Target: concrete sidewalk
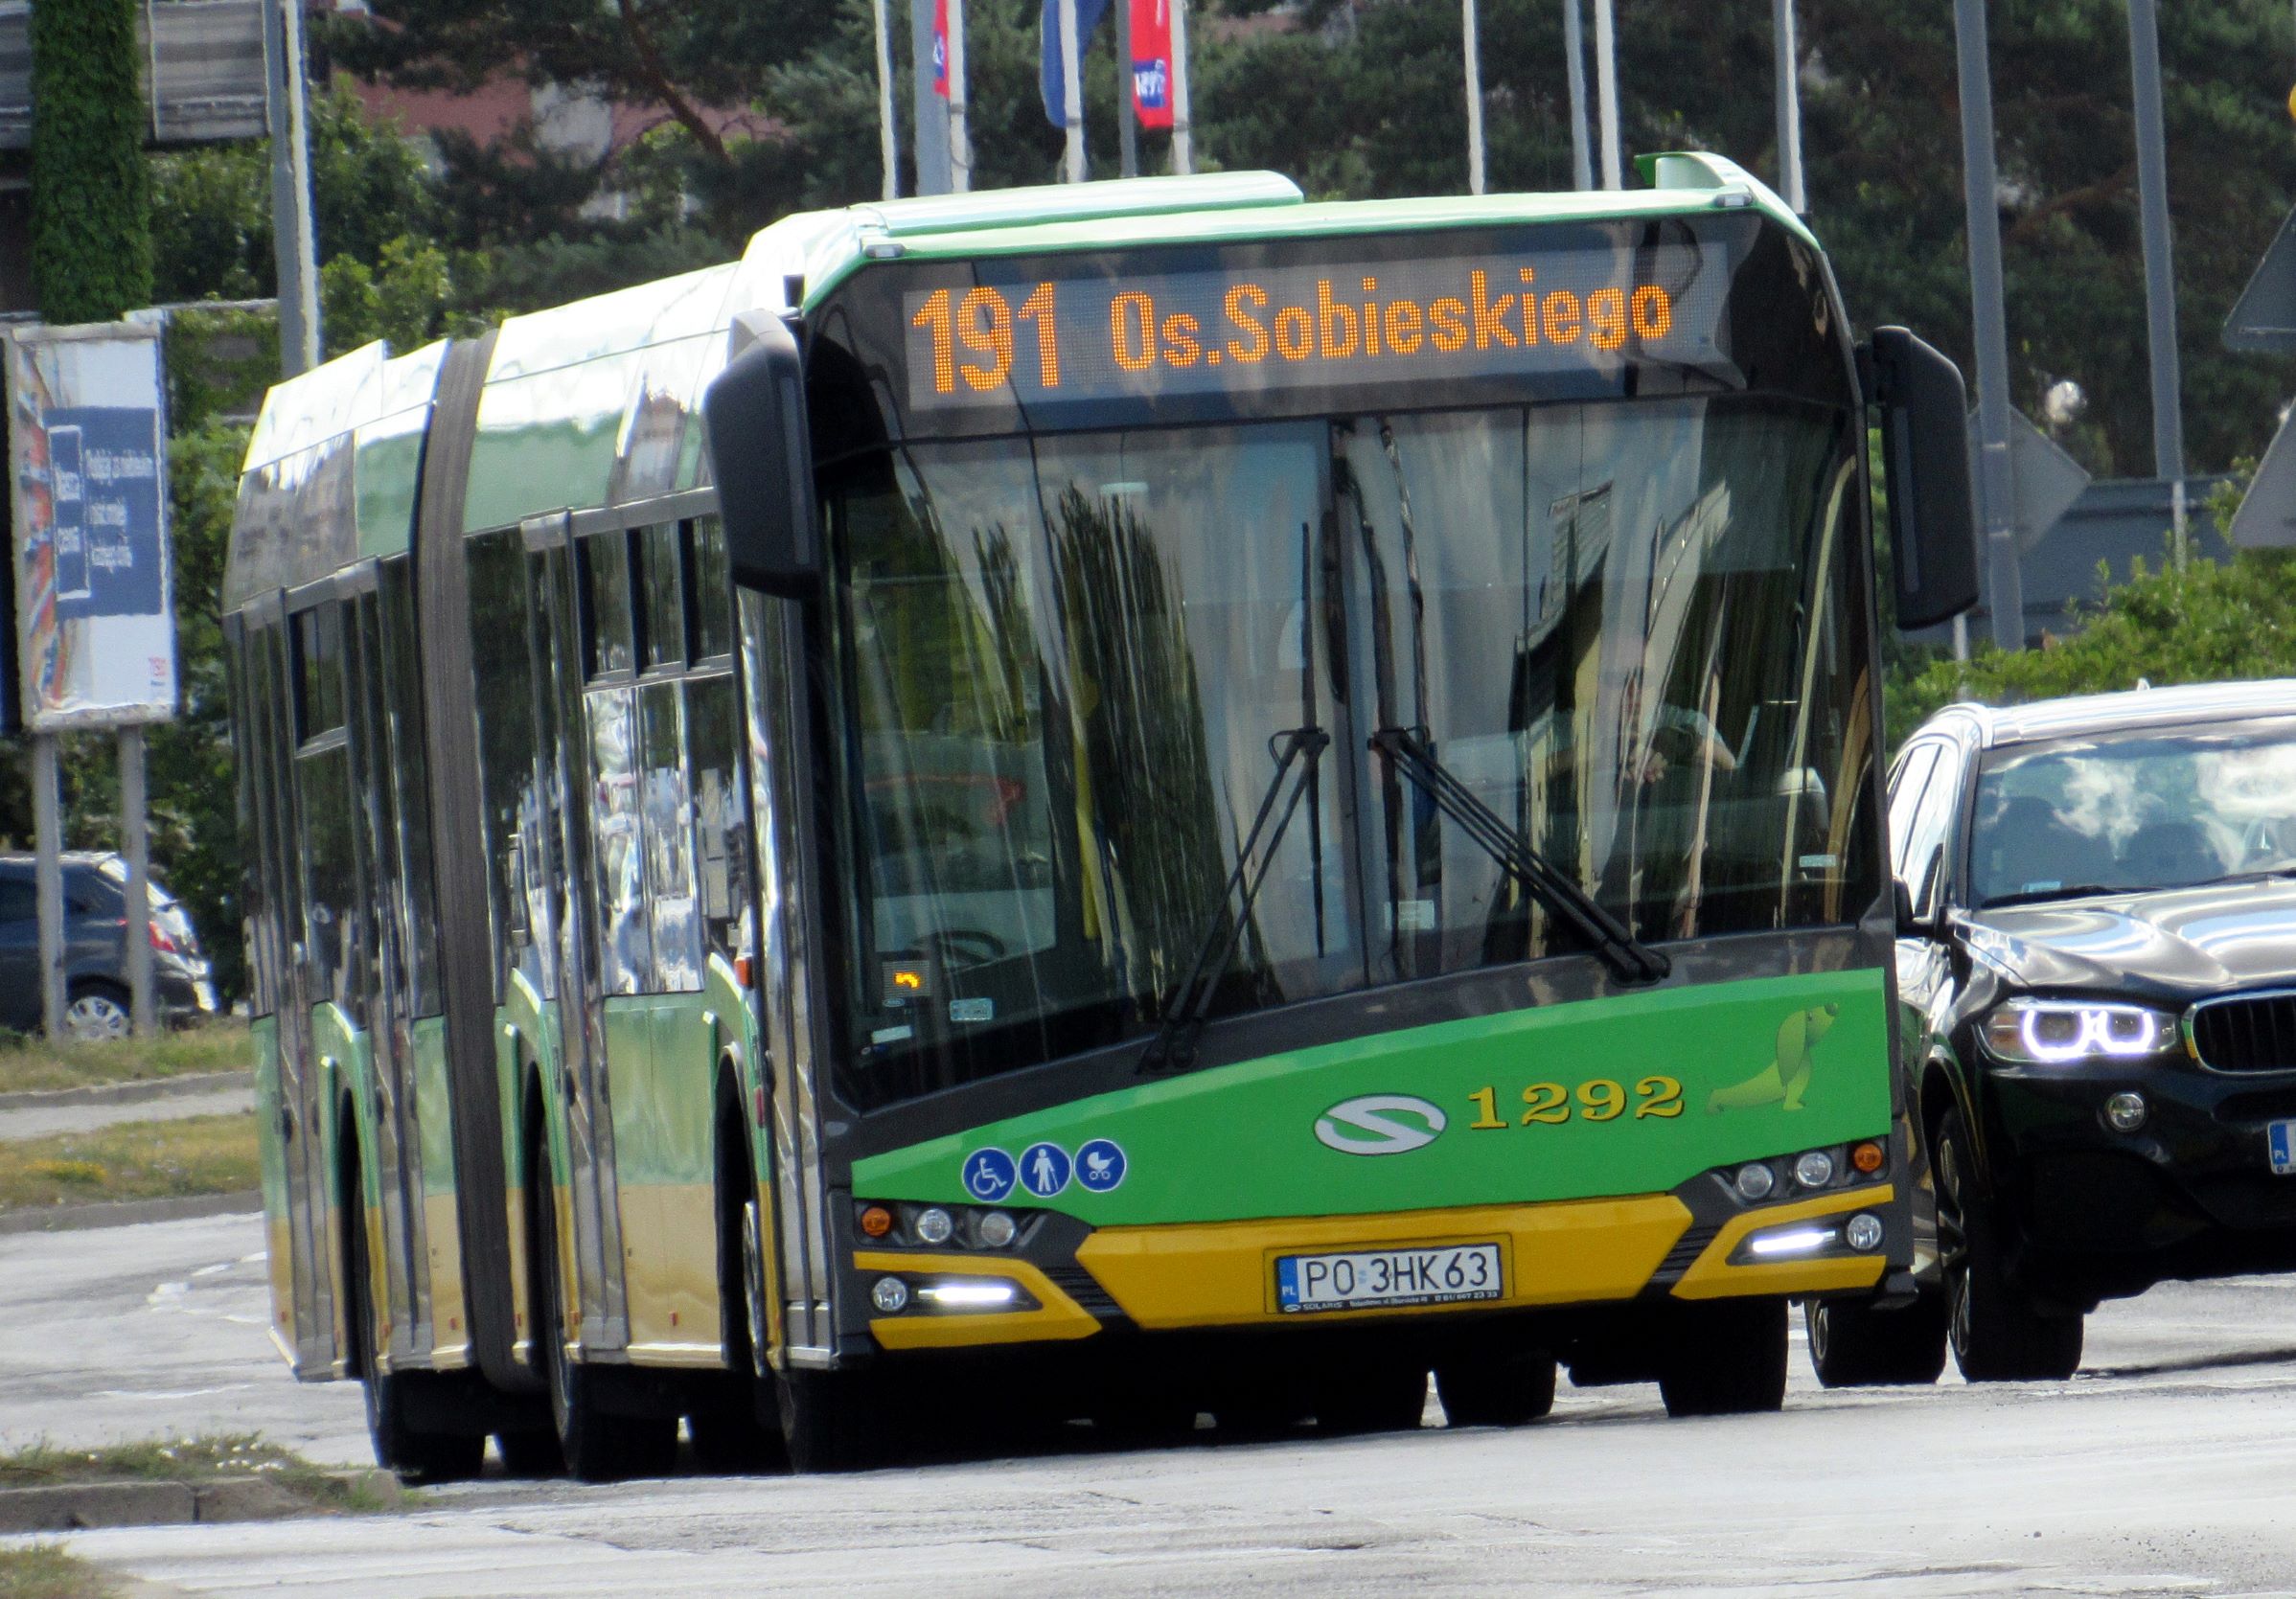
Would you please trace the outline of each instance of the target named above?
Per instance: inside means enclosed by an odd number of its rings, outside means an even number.
[[[0,1095],[0,1143],[92,1131],[124,1123],[167,1120],[213,1114],[251,1113],[255,1104],[251,1073],[218,1073],[49,1092]]]

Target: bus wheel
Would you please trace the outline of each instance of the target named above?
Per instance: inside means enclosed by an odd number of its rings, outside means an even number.
[[[1805,1331],[1813,1366],[1822,1384],[1829,1388],[1897,1384],[1925,1385],[1937,1382],[1944,1366],[1947,1344],[1947,1322],[1943,1296],[1928,1292],[1911,1305],[1889,1310],[1852,1301],[1809,1300],[1804,1305]]]
[[[777,1375],[774,1383],[783,1444],[792,1469],[798,1473],[844,1473],[867,1469],[889,1457],[892,1406],[870,1383],[878,1375],[792,1370]]]
[[[1489,1351],[1455,1358],[1435,1366],[1435,1385],[1449,1426],[1456,1428],[1481,1426],[1518,1428],[1550,1415],[1555,1395],[1557,1369],[1554,1355],[1546,1349],[1503,1352]]]
[[[556,1209],[550,1183],[540,1176],[530,1178],[529,1207],[531,1249],[529,1278],[536,1298],[528,1320],[538,1340],[560,1451],[567,1472],[583,1481],[608,1481],[631,1477],[669,1475],[676,1466],[677,1417],[634,1417],[608,1413],[598,1405],[590,1373],[567,1353],[563,1326]],[[530,1159],[530,1172],[540,1173],[543,1163],[539,1150]]]
[[[2083,1344],[2083,1317],[2078,1314],[2044,1314],[2009,1273],[2004,1247],[1987,1207],[1969,1182],[1968,1138],[1957,1108],[1942,1119],[1935,1147],[1940,1256],[1946,1289],[1946,1315],[1951,1346],[1960,1373],[1969,1382],[2069,1379],[2079,1366]]]
[[[1725,1299],[1680,1308],[1660,1363],[1660,1388],[1668,1415],[1678,1417],[1777,1411],[1783,1404],[1787,1360],[1786,1304],[1782,1298]]]
[[[441,1432],[419,1428],[407,1418],[408,1402],[415,1384],[428,1373],[385,1374],[380,1371],[370,1286],[370,1260],[363,1204],[345,1205],[347,1288],[346,1319],[350,1327],[356,1370],[363,1381],[365,1417],[379,1464],[412,1482],[440,1482],[475,1477],[483,1467],[485,1435]],[[350,1191],[355,1197],[361,1191],[356,1166],[349,1176]]]

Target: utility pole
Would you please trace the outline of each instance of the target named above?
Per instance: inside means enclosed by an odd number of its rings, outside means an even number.
[[[2168,206],[2157,0],[2129,0],[2128,6],[2143,248],[2146,275],[2151,395],[2156,474],[2171,484],[2173,560],[2180,570],[2190,558],[2181,417],[2180,376],[2170,224]]]
[[[957,85],[953,55],[949,68],[949,96],[945,103],[935,84],[933,67],[935,44],[935,0],[907,0],[911,45],[911,77],[913,193],[920,194],[945,194],[958,187],[955,169],[955,120],[958,114]],[[961,27],[956,6],[951,5],[948,15],[951,51]]]
[[[948,30],[947,56],[948,115],[948,160],[953,193],[968,193],[972,186],[973,152],[970,142],[965,51],[965,0],[947,0]]]
[[[271,149],[273,219],[283,376],[291,377],[320,364],[322,347],[310,173],[306,57],[302,0],[264,0],[266,119]]]
[[[899,196],[898,159],[894,84],[887,0],[872,0],[879,112],[883,198],[889,200]]]
[[[1585,50],[1580,0],[1563,0],[1565,42],[1572,138],[1573,189],[1584,192],[1593,188],[1585,71]]]
[[[1975,357],[1978,379],[1978,489],[1987,550],[1987,591],[1996,646],[2009,651],[2024,648],[2024,623],[2009,438],[2010,411],[1997,194],[1998,185],[1985,0],[1955,0],[1964,171],[1965,210],[1971,275]]]
[[[1131,178],[1138,175],[1137,131],[1135,105],[1134,49],[1130,0],[1114,0],[1115,40],[1120,177]]]
[[[1189,175],[1193,171],[1192,149],[1192,114],[1190,93],[1190,56],[1187,35],[1187,0],[1170,0],[1171,54],[1171,91],[1173,105],[1173,124],[1171,135],[1172,170],[1175,175]]]
[[[1486,181],[1482,98],[1480,63],[1477,0],[1462,0],[1462,21],[1468,149],[1468,172],[1470,193],[1479,195],[1485,194]]]
[[[1595,0],[1597,108],[1600,126],[1601,183],[1603,188],[1616,191],[1624,187],[1617,76],[1614,0]]]
[[[1775,91],[1779,171],[1780,194],[1798,215],[1807,214],[1802,165],[1801,116],[1798,77],[1798,55],[1794,0],[1773,0]]]
[[[1058,0],[1057,11],[1063,76],[1063,115],[1065,134],[1065,182],[1084,183],[1087,173],[1081,95],[1081,55],[1076,0]]]

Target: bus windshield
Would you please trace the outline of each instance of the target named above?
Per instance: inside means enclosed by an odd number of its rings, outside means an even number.
[[[1817,404],[1736,397],[1322,418],[1231,425],[925,443],[857,456],[820,473],[831,543],[840,563],[839,664],[853,739],[845,754],[851,925],[865,954],[848,967],[858,1048],[845,1086],[865,1108],[1154,1033],[1203,947],[1233,949],[1213,989],[1212,1016],[1586,948],[1582,940],[1371,744],[1401,729],[1547,862],[1646,943],[1850,920],[1876,889],[1868,772],[1872,749],[1852,417]],[[1328,734],[1241,926],[1229,878],[1294,731]]]

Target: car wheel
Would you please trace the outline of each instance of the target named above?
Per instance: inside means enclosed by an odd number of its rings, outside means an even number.
[[[1935,1382],[1942,1373],[1947,1354],[1947,1320],[1944,1295],[1932,1292],[1911,1305],[1888,1310],[1853,1301],[1812,1300],[1804,1304],[1805,1329],[1813,1365],[1822,1385],[1831,1388],[1881,1385],[1921,1385]]]
[[[2078,1368],[2083,1345],[2083,1318],[2078,1314],[2045,1314],[2008,1271],[2005,1247],[1988,1206],[1975,1189],[1966,1129],[1957,1109],[1945,1113],[1934,1151],[1937,1180],[1939,1246],[1945,1286],[1949,1339],[1956,1363],[1966,1382],[2064,1380]]]
[[[94,1042],[127,1038],[131,1030],[130,999],[127,992],[108,983],[77,984],[69,993],[63,1026],[68,1040],[79,1042]]]
[[[1660,1389],[1667,1413],[1674,1418],[1777,1411],[1782,1406],[1786,1376],[1786,1306],[1783,1298],[1724,1299],[1688,1307],[1661,1361]]]

